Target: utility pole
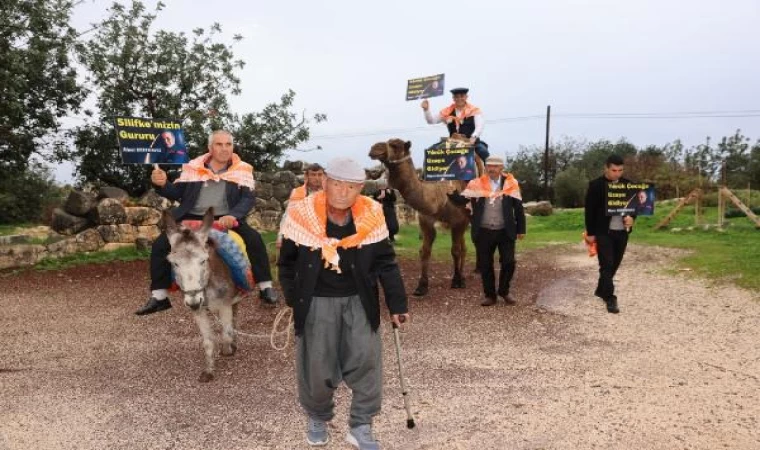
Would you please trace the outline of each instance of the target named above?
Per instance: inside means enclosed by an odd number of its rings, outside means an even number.
[[[546,122],[545,150],[544,159],[544,194],[545,200],[551,201],[549,193],[548,179],[549,175],[549,151],[550,129],[550,122],[551,106],[547,105]]]

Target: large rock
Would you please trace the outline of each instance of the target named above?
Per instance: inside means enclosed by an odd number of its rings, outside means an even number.
[[[137,236],[137,230],[135,226],[124,224],[119,225],[102,225],[97,227],[97,230],[106,243],[134,243]]]
[[[93,221],[99,225],[108,225],[125,223],[127,218],[125,208],[119,200],[111,198],[105,198],[99,202],[96,208],[92,212]]]
[[[156,191],[151,189],[142,196],[137,202],[139,206],[154,208],[162,211],[171,208],[172,202],[166,198],[159,195]]]
[[[532,216],[548,216],[553,214],[553,208],[550,202],[546,201],[542,201],[538,202],[528,202],[523,205],[526,213]]]
[[[7,246],[0,246],[0,269],[5,269],[32,266],[48,255],[45,246],[39,245],[9,245]]]
[[[256,172],[255,174],[255,178],[257,182],[268,183],[272,183],[274,179],[274,174],[270,172]]]
[[[275,173],[274,183],[281,184],[289,186],[292,188],[298,186],[298,182],[297,178],[295,174],[289,171],[280,171]]]
[[[278,184],[280,183],[274,185],[273,190],[273,195],[276,200],[280,202],[286,201],[290,196],[291,190],[292,192],[292,187],[288,184]]]
[[[161,219],[161,212],[157,209],[146,207],[125,207],[126,219],[126,223],[131,225],[140,226],[157,225]]]
[[[78,252],[90,252],[99,250],[104,245],[104,241],[100,233],[94,228],[90,228],[76,235],[75,238]]]
[[[263,181],[256,184],[255,192],[256,192],[257,199],[269,199],[273,198],[274,192],[272,183],[268,182],[263,182]]]
[[[50,257],[57,258],[77,253],[77,243],[75,237],[70,237],[63,240],[47,245],[47,250]]]
[[[136,230],[136,235],[135,244],[139,240],[145,239],[151,243],[161,234],[161,230],[158,226],[154,225],[147,226],[138,226]]]
[[[61,234],[68,235],[72,235],[77,233],[88,227],[91,223],[89,219],[80,217],[70,214],[59,208],[53,209],[51,225],[52,229]]]
[[[97,195],[91,192],[85,192],[76,190],[72,190],[69,195],[63,207],[64,210],[68,213],[76,216],[85,217],[97,204]]]
[[[295,174],[303,174],[306,164],[302,161],[286,161],[283,165],[283,170],[292,172]]]
[[[115,187],[111,187],[107,186],[99,189],[98,196],[98,200],[105,199],[113,199],[117,200],[122,203],[126,202],[129,198],[128,193],[122,189]]]

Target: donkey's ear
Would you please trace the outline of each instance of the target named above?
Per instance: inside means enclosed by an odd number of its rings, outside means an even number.
[[[172,234],[177,232],[177,224],[171,213],[167,210],[163,210],[162,217],[163,226],[164,230],[167,235]]]
[[[203,218],[202,228],[200,230],[201,233],[207,235],[213,224],[214,220],[214,211],[213,207],[209,207]]]

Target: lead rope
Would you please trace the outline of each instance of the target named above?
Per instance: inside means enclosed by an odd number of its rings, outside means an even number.
[[[251,338],[260,339],[269,337],[271,347],[277,351],[282,351],[288,348],[293,332],[293,317],[292,308],[288,307],[283,307],[276,316],[273,323],[272,328],[269,334],[255,334],[249,333],[233,328],[235,334]],[[223,325],[215,313],[211,313],[211,315],[219,326],[223,327]],[[283,343],[280,345],[277,344],[277,337],[285,335]],[[287,323],[281,328],[280,324],[285,319]]]

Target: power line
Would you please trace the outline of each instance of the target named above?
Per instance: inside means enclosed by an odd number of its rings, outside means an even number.
[[[760,117],[760,110],[732,110],[730,111],[713,111],[667,112],[625,113],[565,113],[553,114],[551,118],[568,119],[671,119],[727,118],[747,118]],[[413,127],[369,130],[317,135],[312,136],[311,139],[335,139],[404,133],[413,133],[428,130],[430,125]],[[495,124],[537,120],[544,120],[546,115],[527,115],[486,120],[485,124]]]

